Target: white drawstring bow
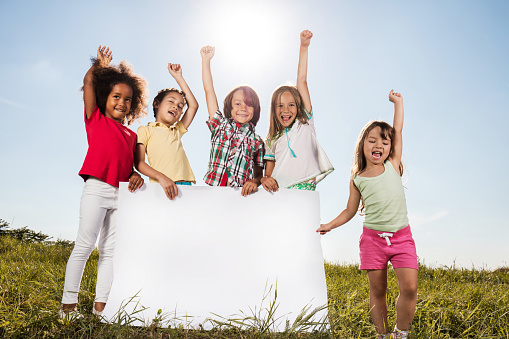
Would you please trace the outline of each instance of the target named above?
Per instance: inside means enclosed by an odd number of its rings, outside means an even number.
[[[389,238],[392,237],[393,237],[393,233],[380,233],[378,234],[382,239],[383,237],[386,241],[388,246],[391,246],[391,243]]]

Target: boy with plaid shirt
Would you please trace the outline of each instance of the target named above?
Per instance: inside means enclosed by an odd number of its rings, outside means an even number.
[[[224,101],[224,114],[219,111],[217,100],[213,85],[210,62],[214,54],[214,47],[206,46],[201,49],[202,63],[202,75],[209,117],[207,124],[212,134],[211,139],[211,149],[208,170],[204,179],[208,185],[242,187],[242,195],[246,196],[256,191],[263,173],[263,167],[264,145],[262,139],[255,132],[255,128],[260,116],[260,106],[259,99],[255,91],[248,86],[241,86],[234,89],[227,95]]]

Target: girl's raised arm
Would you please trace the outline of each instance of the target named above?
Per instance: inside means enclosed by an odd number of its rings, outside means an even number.
[[[199,106],[197,101],[185,80],[182,74],[182,69],[180,64],[174,64],[168,63],[168,70],[169,72],[177,82],[179,86],[185,95],[188,107],[184,113],[181,119],[182,123],[186,129],[190,126],[194,118]]]
[[[393,119],[394,136],[392,141],[392,145],[393,151],[390,160],[394,167],[398,172],[400,167],[402,154],[402,133],[404,117],[403,100],[402,95],[391,90],[389,94],[389,101],[394,102],[394,121]]]
[[[202,79],[204,87],[207,106],[209,116],[211,119],[219,108],[216,95],[214,89],[211,71],[210,63],[213,56],[214,56],[215,48],[210,46],[204,46],[200,51],[202,58]]]
[[[303,105],[307,112],[310,113],[312,109],[311,101],[307,83],[307,75],[308,53],[308,48],[310,44],[311,39],[314,35],[308,30],[304,30],[300,35],[301,42],[300,47],[298,68],[297,79],[297,88],[301,97]]]
[[[105,47],[99,46],[97,52],[97,60],[90,68],[85,75],[83,82],[83,96],[85,111],[87,118],[91,118],[90,117],[96,105],[96,100],[95,91],[93,83],[93,70],[98,66],[102,67],[106,66],[111,62],[112,58],[112,52],[108,47],[104,46]]]

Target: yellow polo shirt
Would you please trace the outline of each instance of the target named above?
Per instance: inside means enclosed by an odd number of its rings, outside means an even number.
[[[164,174],[174,181],[187,181],[196,183],[195,178],[181,141],[182,135],[188,131],[179,120],[178,122],[169,127],[159,122],[149,122],[147,126],[139,126],[137,133],[137,143],[141,143],[145,146],[149,164],[154,169]],[[150,178],[150,182],[158,182],[157,180]]]

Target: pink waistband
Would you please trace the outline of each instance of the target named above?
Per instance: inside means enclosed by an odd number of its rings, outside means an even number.
[[[385,233],[389,233],[393,235],[395,237],[402,235],[412,234],[411,233],[410,225],[409,225],[401,229],[396,232],[387,232],[376,230],[370,229],[364,226],[363,227],[363,234],[374,237],[379,237],[379,234]]]

